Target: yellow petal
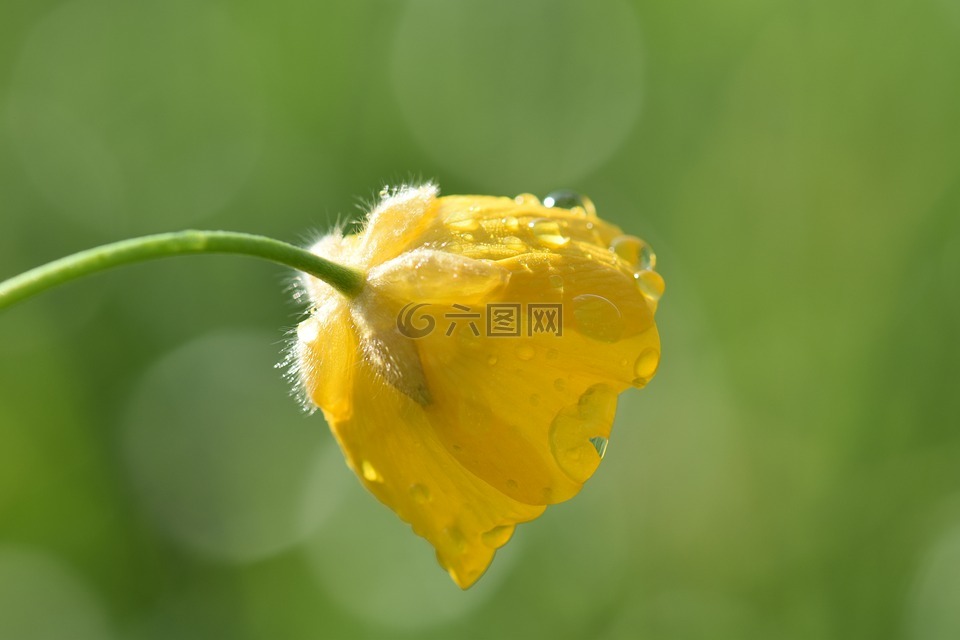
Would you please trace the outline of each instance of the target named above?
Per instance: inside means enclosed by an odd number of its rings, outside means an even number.
[[[596,217],[563,209],[546,208],[533,198],[519,202],[511,198],[482,196],[447,196],[438,199],[432,212],[430,224],[424,226],[416,244],[437,247],[449,252],[464,254],[476,258],[502,259],[528,252],[547,252],[582,256],[598,249],[605,252],[615,238],[623,234],[618,228]]]
[[[371,270],[368,279],[371,287],[405,304],[409,302],[432,304],[447,303],[454,296],[462,305],[483,301],[505,286],[510,277],[510,271],[490,260],[477,260],[441,251],[417,248]]]
[[[435,184],[428,184],[418,187],[403,187],[384,197],[370,215],[363,231],[360,235],[361,241],[357,251],[357,260],[367,266],[380,264],[399,255],[409,247],[433,222],[436,198],[438,190]]]
[[[435,435],[421,406],[383,381],[369,366],[360,363],[355,370],[349,399],[353,406],[349,418],[328,417],[331,427],[350,465],[366,487],[434,546],[439,561],[459,586],[466,589],[479,578],[493,559],[495,550],[509,539],[515,524],[533,519],[542,513],[544,507],[525,505],[511,499],[471,473],[454,459]]]
[[[348,419],[353,409],[352,397],[354,377],[359,354],[359,346],[357,336],[351,320],[349,307],[332,294],[309,318],[299,325],[293,355],[307,398],[322,410],[328,421]]]
[[[439,330],[419,341],[420,358],[434,401],[425,408],[439,439],[462,465],[514,499],[529,504],[552,504],[574,496],[601,462],[596,443],[609,438],[618,393],[638,381],[637,362],[642,363],[642,372],[649,378],[659,359],[660,342],[649,308],[631,277],[618,270],[580,258],[568,258],[551,254],[530,254],[500,262],[513,271],[509,285],[486,305],[520,303],[521,312],[532,304],[561,304],[563,329],[561,337],[547,332],[516,337],[477,335],[466,326],[457,326],[451,335]],[[529,319],[522,316],[523,328]]]
[[[365,288],[351,303],[351,315],[366,362],[389,383],[422,405],[430,403],[431,393],[424,377],[416,344],[411,338],[410,314],[405,312],[409,306],[413,312],[431,303],[449,299],[452,291],[463,301],[470,302],[486,299],[505,286],[511,273],[490,260],[475,260],[439,251],[420,249],[411,251],[370,270]]]

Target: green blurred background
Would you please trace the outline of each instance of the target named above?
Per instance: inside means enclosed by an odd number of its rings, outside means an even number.
[[[243,258],[203,257],[140,265],[70,285],[0,314],[0,639],[588,638],[693,639],[739,638],[960,638],[960,4],[957,0],[761,2],[351,0],[325,3],[185,0],[3,0],[0,10],[0,278],[76,250],[137,234],[190,227],[235,229],[307,243],[338,219],[353,218],[385,182],[434,177],[446,193],[516,194],[568,187],[591,195],[602,215],[652,242],[669,288],[658,313],[664,356],[660,374],[647,389],[624,394],[607,459],[579,497],[522,526],[475,589],[461,592],[435,563],[431,548],[363,490],[344,464],[320,415],[302,415],[275,365],[300,311],[290,297],[288,272]]]

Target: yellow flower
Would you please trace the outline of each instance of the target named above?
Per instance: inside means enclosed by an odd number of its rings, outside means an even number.
[[[648,244],[599,219],[588,199],[565,201],[561,198],[458,196],[439,197],[434,184],[386,191],[357,235],[328,234],[311,251],[365,272],[367,282],[359,295],[349,299],[319,280],[307,276],[304,285],[314,308],[300,327],[292,355],[308,400],[321,408],[350,465],[366,487],[434,546],[440,563],[462,589],[476,582],[518,524],[539,517],[547,506],[573,497],[599,465],[611,430],[618,394],[631,386],[643,387],[656,372],[661,349],[653,315],[664,286]]]

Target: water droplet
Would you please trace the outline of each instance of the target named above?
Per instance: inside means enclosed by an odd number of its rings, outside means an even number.
[[[515,529],[515,525],[500,525],[482,534],[481,539],[484,544],[490,548],[497,549],[505,545],[510,539]]]
[[[535,355],[535,350],[532,346],[528,345],[522,345],[517,347],[515,351],[517,358],[524,361],[528,361],[533,359]]]
[[[450,527],[445,530],[446,533],[451,542],[458,553],[463,553],[466,549],[466,540],[463,533],[459,528],[454,526],[455,527]]]
[[[511,232],[516,232],[519,230],[520,226],[519,222],[517,218],[512,216],[502,218],[501,223],[505,229]]]
[[[602,460],[604,458],[608,445],[609,440],[607,438],[600,436],[597,436],[589,438],[589,442],[593,445],[599,456]]]
[[[519,253],[526,251],[527,247],[526,242],[515,236],[506,236],[500,241],[503,247],[511,251]]]
[[[319,321],[315,318],[310,317],[299,324],[297,330],[298,341],[304,344],[310,344],[316,341],[319,337],[320,325]]]
[[[512,489],[517,489],[518,487],[518,483],[516,480],[512,479],[508,479],[507,482],[507,486]]]
[[[596,209],[591,199],[587,197],[568,190],[559,190],[550,193],[544,198],[543,203],[544,207],[549,208],[561,208],[571,210],[579,208],[588,215],[592,216],[596,216]]]
[[[364,479],[370,482],[383,482],[383,479],[375,467],[369,461],[365,460],[362,462],[361,469]]]
[[[656,257],[649,245],[641,239],[634,236],[624,235],[616,238],[611,242],[610,250],[633,267],[641,269],[652,269],[655,265],[656,261]]]
[[[473,242],[475,238],[474,238],[473,234],[469,233],[465,233],[460,236],[463,241],[468,242]]]
[[[654,269],[656,265],[656,256],[649,244],[645,243],[640,252],[639,266],[643,269]]]
[[[566,390],[566,380],[563,378],[558,378],[554,380],[553,386],[556,390],[562,392]]]
[[[569,243],[570,239],[563,235],[561,227],[557,221],[544,219],[536,219],[527,224],[533,234],[540,243],[551,248],[559,248]]]
[[[538,406],[540,402],[540,396],[537,394],[532,394],[530,397],[530,402],[532,406]]]
[[[634,365],[634,373],[637,378],[633,381],[634,385],[643,386],[652,378],[656,371],[659,364],[660,356],[659,352],[653,348],[647,348],[637,358]]]
[[[425,485],[418,483],[411,486],[410,491],[411,496],[416,503],[421,504],[425,504],[430,501],[431,497],[430,491]]]
[[[479,223],[476,218],[464,218],[459,220],[447,221],[446,226],[452,231],[460,233],[474,231],[479,227]]]
[[[599,341],[612,343],[618,341],[622,335],[624,328],[624,322],[618,307],[608,299],[598,295],[586,294],[573,298],[573,313],[577,330],[585,336]]]
[[[574,481],[584,482],[593,474],[600,462],[599,448],[594,439],[599,438],[606,440],[615,415],[617,393],[607,384],[597,384],[586,390],[576,405],[569,406],[561,410],[551,424],[550,436],[551,450],[561,469]]]
[[[491,366],[496,365],[498,361],[498,357],[494,355],[490,355],[487,360],[488,364]]]
[[[564,284],[563,278],[558,275],[550,275],[549,278],[549,283],[551,287],[558,289],[562,289]]]
[[[643,295],[653,301],[658,301],[664,292],[665,286],[664,280],[660,274],[655,271],[649,270],[642,270],[635,273],[634,277]]]
[[[391,190],[388,186],[384,186],[379,192],[379,196],[381,199],[385,199],[391,195]]]
[[[525,193],[519,195],[514,198],[515,202],[520,205],[539,205],[540,201],[537,196],[529,193]]]
[[[549,348],[546,353],[546,358],[549,360],[556,360],[559,356],[559,351],[554,348]]]

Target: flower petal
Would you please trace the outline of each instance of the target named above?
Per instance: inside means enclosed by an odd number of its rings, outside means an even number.
[[[293,354],[306,397],[323,410],[327,419],[343,420],[349,418],[353,410],[352,389],[355,370],[359,355],[359,344],[347,304],[335,293],[331,293],[331,297],[321,303],[313,314],[299,325],[297,332],[297,341],[293,347]]]
[[[522,309],[537,303],[562,304],[562,336],[541,332],[530,336],[524,323],[519,337],[478,334],[461,325],[452,332],[435,331],[419,342],[422,365],[434,401],[424,408],[439,439],[462,465],[514,499],[527,504],[549,504],[566,500],[577,493],[599,464],[601,456],[591,438],[609,439],[618,393],[633,384],[641,387],[653,373],[659,360],[660,343],[650,309],[632,279],[618,269],[587,259],[545,254],[526,254],[500,263],[513,271],[509,285],[488,304],[523,302]]]
[[[621,235],[620,229],[594,216],[558,208],[546,208],[533,198],[519,201],[512,198],[483,196],[446,196],[437,200],[430,224],[424,227],[416,243],[476,258],[504,259],[528,252],[546,252],[589,257],[594,251],[607,249],[615,238]]]
[[[537,518],[545,507],[520,504],[466,470],[447,450],[434,433],[421,406],[385,382],[366,364],[360,363],[355,371],[350,399],[354,407],[346,420],[324,411],[349,464],[366,487],[434,546],[439,561],[459,586],[467,588],[480,577],[492,560],[496,549],[508,541],[515,524]]]
[[[410,247],[411,243],[429,227],[434,219],[435,203],[439,190],[435,184],[428,183],[419,187],[404,186],[383,198],[370,215],[363,231],[360,235],[361,242],[357,255],[362,264],[369,266],[380,264],[397,256]]]
[[[484,300],[506,285],[510,277],[510,271],[491,260],[478,260],[437,250],[417,249],[404,254],[371,270],[368,279],[372,287],[404,304],[410,303],[442,304],[455,297],[460,304],[470,304]]]

